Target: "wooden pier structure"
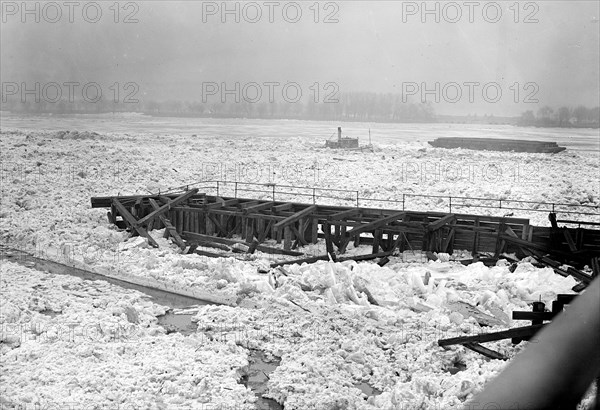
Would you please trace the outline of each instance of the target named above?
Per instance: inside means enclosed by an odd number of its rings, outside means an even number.
[[[471,251],[472,260],[493,264],[504,254],[515,254],[519,257],[532,256],[542,265],[551,267],[562,276],[572,275],[584,284],[589,283],[593,276],[582,272],[586,264],[598,275],[600,250],[600,230],[592,229],[560,227],[550,213],[551,227],[531,226],[529,219],[466,214],[323,205],[215,196],[207,195],[195,188],[184,192],[159,195],[92,197],[91,202],[92,208],[111,208],[107,214],[109,221],[119,227],[146,238],[151,246],[159,247],[148,231],[165,228],[165,235],[183,250],[192,246],[194,252],[198,246],[229,250],[233,247],[251,253],[257,251],[294,256],[298,259],[273,264],[312,262],[319,260],[357,260],[380,259],[380,264],[385,264],[387,257],[396,252],[411,250],[452,253],[454,249]],[[317,243],[320,239],[325,241],[327,253],[320,255],[308,255],[301,251],[304,246]],[[369,245],[372,253],[358,256],[344,256],[351,242],[354,246]],[[221,253],[199,252],[208,256],[223,256]]]

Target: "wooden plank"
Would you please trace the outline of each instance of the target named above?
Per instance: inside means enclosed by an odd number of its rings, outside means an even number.
[[[509,359],[498,352],[485,347],[477,343],[467,343],[463,345],[467,348],[483,355],[490,358],[500,360],[506,360]]]
[[[320,260],[329,260],[329,256],[327,255],[319,255],[321,256],[316,256],[298,259],[294,260],[278,262],[270,264],[270,267],[276,267],[291,264],[313,263]]]
[[[196,241],[188,241],[188,243],[196,245],[202,247],[208,247],[217,249],[222,250],[227,252],[231,252],[233,250],[228,246],[217,242],[206,240],[200,240]]]
[[[564,228],[563,229],[563,234],[566,240],[570,250],[574,252],[578,250],[576,245],[569,232],[568,229]]]
[[[168,231],[170,236],[172,240],[180,249],[184,250],[186,246],[182,239],[178,233],[175,228],[171,223],[165,216],[163,213],[158,215],[159,218],[165,226],[165,230]],[[149,197],[149,201],[151,205],[155,210],[160,208],[154,199],[150,198]]]
[[[274,225],[275,229],[280,229],[297,221],[301,218],[305,216],[309,215],[314,212],[318,209],[317,205],[312,205],[288,217],[283,220],[278,222]]]
[[[545,326],[545,324],[536,325],[514,328],[508,330],[490,333],[482,333],[477,335],[460,337],[438,340],[438,346],[447,346],[459,344],[463,345],[469,343],[482,343],[517,337],[522,338],[531,337]]]
[[[290,228],[290,226],[285,226],[283,229],[283,237],[284,249],[289,251],[290,249],[291,251],[292,241],[292,232]]]
[[[435,231],[439,229],[445,225],[450,223],[455,220],[456,220],[456,216],[453,214],[449,214],[444,217],[436,221],[429,223],[428,227],[429,231]]]
[[[115,198],[113,202],[120,215],[142,236],[146,238],[151,246],[158,248],[159,246],[157,243],[148,233],[143,227],[137,225],[137,221],[135,219],[127,209]]]
[[[351,256],[339,257],[338,256],[337,261],[341,262],[349,260],[360,261],[370,260],[380,258],[384,258],[390,255],[392,253],[388,251],[384,252],[380,252],[373,254],[355,255]]]
[[[373,231],[378,228],[396,220],[400,219],[407,214],[405,212],[399,212],[379,219],[372,222],[355,227],[348,231],[348,235],[352,236],[358,234],[369,231]]]
[[[337,220],[344,219],[348,217],[360,215],[362,209],[358,208],[353,208],[344,211],[338,212],[334,214],[329,216],[327,219],[331,221]]]
[[[372,249],[372,254],[377,254],[379,251],[380,244],[382,235],[382,230],[380,229],[376,229],[373,235],[374,239]]]
[[[512,311],[512,320],[529,320],[527,321],[535,320],[550,321],[560,312],[540,312],[518,311]]]
[[[274,224],[272,220],[269,220],[267,224],[266,228],[264,228],[263,232],[260,233],[258,238],[258,242],[261,243],[265,241],[271,230],[273,224]]]
[[[228,207],[236,205],[239,203],[239,199],[230,199],[228,200],[222,200],[214,203],[210,203],[205,205],[205,209],[210,210],[219,209],[224,207]]]
[[[192,196],[198,193],[198,189],[195,188],[185,193],[170,201],[169,203],[162,206],[159,209],[152,212],[145,217],[137,221],[137,225],[143,225],[149,222],[158,215],[164,213],[169,209],[186,200]]]
[[[293,204],[291,203],[285,203],[287,204],[278,205],[273,207],[272,210],[274,213],[278,213],[283,211],[290,210],[293,208]]]
[[[254,220],[250,218],[246,218],[246,234],[245,238],[247,243],[251,243],[253,241],[254,237]]]
[[[303,232],[302,234],[293,224],[283,229],[289,228],[295,236],[297,241],[301,244],[304,245],[308,245],[308,244],[303,236]]]
[[[475,231],[474,231],[473,235],[472,254],[474,256],[478,253],[479,243],[479,232]],[[479,227],[480,223],[480,219],[476,217],[475,222],[475,227]]]
[[[208,235],[199,234],[191,232],[183,232],[181,236],[188,241],[201,240],[213,241],[219,243],[229,245],[233,245],[237,243],[246,245],[250,247],[250,244],[240,241],[232,239],[225,238],[215,237]],[[272,254],[279,254],[291,256],[300,256],[304,255],[303,253],[294,251],[286,251],[282,249],[276,248],[271,247],[263,245],[258,245],[256,249],[262,252]]]
[[[254,212],[258,212],[266,210],[270,210],[274,205],[274,202],[268,202],[264,203],[260,203],[256,205],[247,207],[244,207],[245,204],[242,205],[243,209],[243,212],[246,214]]]

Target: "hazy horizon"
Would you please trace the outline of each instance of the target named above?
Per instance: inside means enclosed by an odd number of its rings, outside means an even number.
[[[259,84],[265,100],[268,89],[265,83],[277,83],[275,94],[288,82],[299,83],[304,98],[317,99],[320,104],[328,94],[358,92],[408,94],[407,102],[420,103],[424,96],[438,115],[492,114],[496,116],[515,116],[527,110],[537,112],[540,107],[579,106],[595,107],[599,105],[600,47],[599,3],[590,1],[529,2],[509,3],[479,2],[471,9],[459,1],[454,8],[435,1],[426,4],[438,13],[422,14],[421,2],[356,1],[307,3],[279,2],[270,10],[266,2],[228,2],[231,14],[221,14],[222,2],[178,2],[148,1],[123,3],[117,16],[109,3],[101,3],[102,18],[94,24],[82,18],[83,2],[74,11],[72,24],[68,19],[66,6],[61,6],[62,18],[53,24],[55,10],[41,6],[36,17],[34,2],[28,3],[34,12],[23,14],[20,2],[2,2],[1,70],[3,83],[25,84],[56,82],[99,83],[106,95],[112,84],[119,83],[120,99],[129,91],[123,84],[134,83],[140,88],[134,94],[140,101],[159,100],[201,101],[208,83],[241,88],[250,83]],[[433,94],[422,93],[424,88],[434,89],[438,83],[440,99],[437,103]],[[292,3],[299,5],[302,16],[296,24],[291,22],[297,9]],[[215,95],[207,95],[208,102],[215,102],[223,90],[217,90]],[[499,101],[491,102],[499,86],[502,96]],[[494,22],[498,3],[501,7],[501,18]],[[494,83],[485,98],[482,87]],[[470,83],[474,83],[472,102],[468,96]],[[259,21],[252,23],[257,11],[263,13]],[[459,85],[462,96],[454,103],[457,89]],[[458,12],[462,13],[461,18],[453,24]],[[138,22],[123,23],[127,17]],[[17,11],[5,4],[16,4]],[[320,95],[315,97],[315,82]],[[339,22],[324,23],[327,18]],[[254,96],[256,87],[248,91]]]

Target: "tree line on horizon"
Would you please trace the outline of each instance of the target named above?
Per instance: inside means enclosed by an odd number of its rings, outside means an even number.
[[[544,106],[538,109],[536,113],[531,110],[523,112],[520,117],[517,124],[523,126],[556,127],[562,127],[566,128],[575,127],[598,128],[600,124],[600,107],[589,108],[582,105],[575,107],[562,106],[556,110],[548,106]]]
[[[161,100],[150,99],[143,101],[127,103],[122,102],[116,103],[106,99],[93,103],[80,100],[70,101],[48,102],[43,100],[22,102],[17,99],[3,101],[1,105],[2,110],[18,113],[89,114],[132,112],[156,116],[171,116],[217,118],[297,119],[309,120],[378,122],[436,122],[450,116],[436,115],[431,103],[414,103],[404,102],[401,94],[385,94],[368,92],[339,93],[338,101],[329,103],[309,101],[301,101],[294,103],[281,101],[252,103],[244,101],[238,103],[232,102],[203,103],[199,101]],[[520,117],[515,118],[514,124],[524,126],[557,127],[587,127],[598,128],[600,121],[600,107],[590,108],[580,105],[576,107],[561,107],[557,109],[547,106],[542,107],[535,112],[531,110],[523,112]],[[487,117],[475,116],[478,123]],[[471,115],[462,117],[467,122]]]

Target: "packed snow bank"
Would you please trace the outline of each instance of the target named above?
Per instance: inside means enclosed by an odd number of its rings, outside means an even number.
[[[167,335],[155,317],[165,313],[166,308],[151,302],[141,293],[122,289],[102,281],[87,281],[67,276],[47,274],[6,262],[0,268],[1,314],[0,318],[2,367],[0,382],[3,409],[71,408],[170,409],[228,406],[250,410],[255,399],[254,394],[238,382],[248,363],[248,350],[231,343],[210,342],[195,336],[185,337],[178,334]]]

